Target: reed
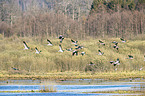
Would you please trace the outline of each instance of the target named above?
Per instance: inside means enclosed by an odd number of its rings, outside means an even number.
[[[11,75],[20,74],[25,76],[26,75],[41,74],[41,75],[49,73],[68,72],[76,72],[74,71],[85,73],[85,69],[91,61],[96,65],[95,71],[91,73],[95,74],[99,73],[100,74],[112,72],[113,74],[115,71],[115,67],[110,64],[109,61],[114,60],[118,58],[120,59],[120,65],[116,66],[117,70],[118,73],[123,72],[134,72],[143,73],[144,68],[144,57],[143,57],[145,52],[144,47],[145,49],[145,40],[127,40],[127,42],[126,43],[122,43],[119,38],[111,38],[101,39],[105,42],[106,46],[103,46],[99,44],[98,39],[79,40],[78,44],[84,46],[84,49],[83,49],[78,52],[85,51],[87,55],[81,56],[82,55],[75,56],[71,56],[72,52],[67,52],[65,49],[70,47],[75,48],[75,46],[71,43],[70,38],[65,38],[63,44],[62,42],[62,46],[65,51],[62,53],[58,52],[59,48],[58,46],[60,41],[56,38],[50,38],[50,39],[53,44],[53,46],[47,46],[47,38],[33,37],[14,37],[4,38],[1,35],[0,40],[0,72],[1,70],[0,76],[3,76],[3,74]],[[118,47],[119,45],[119,51],[113,49],[113,44],[110,42],[115,41],[119,42]],[[27,42],[27,43],[30,48],[30,50],[23,50],[24,48],[23,44],[23,40]],[[35,47],[38,47],[38,49],[43,51],[39,54],[35,54]],[[132,60],[126,59],[130,53],[135,58]],[[96,54],[98,54],[98,49],[100,49],[103,53],[104,51],[104,55],[100,56]],[[20,69],[18,70],[14,70],[10,67],[14,67]],[[143,70],[139,71],[139,70],[143,66]],[[12,76],[7,76],[10,77]]]
[[[40,92],[57,92],[55,87],[52,85],[46,86],[46,85],[42,87],[39,91]]]

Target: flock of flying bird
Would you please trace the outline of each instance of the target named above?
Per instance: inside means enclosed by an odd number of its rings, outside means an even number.
[[[66,49],[67,51],[73,51],[73,52],[72,53],[73,57],[75,54],[77,56],[78,55],[78,51],[79,49],[83,49],[83,46],[79,46],[77,43],[79,41],[75,41],[71,39],[72,45],[73,43],[76,47],[74,51],[72,50],[74,49],[72,48]],[[63,50],[61,45],[64,38],[61,34],[59,37],[60,42],[59,47],[59,51],[57,52],[64,52],[64,50]],[[25,47],[24,50],[30,49],[30,46],[29,48],[25,41],[23,41],[24,47]],[[47,39],[48,44],[46,45],[50,46],[54,46],[53,45],[51,41]],[[36,52],[34,53],[39,54],[40,54],[41,51],[38,50],[36,46],[35,48]],[[85,52],[81,52],[82,57],[84,54],[85,56]]]
[[[72,39],[71,38],[72,45],[73,43],[75,47],[76,47],[74,51],[73,48],[65,49],[68,51],[72,51],[72,56],[76,55],[76,57],[79,53],[79,50],[85,48],[83,46],[79,46],[77,43],[79,42],[77,41],[76,41]],[[64,52],[64,50],[63,50],[61,45],[63,40],[64,40],[64,37],[61,35],[58,37],[60,41],[59,47],[59,51],[57,52]],[[110,63],[114,66],[121,64],[120,63],[120,61],[118,57],[116,61],[110,61]],[[111,43],[115,43],[114,44],[113,48],[117,50],[119,50],[118,42],[114,41]],[[24,46],[24,50],[26,50],[30,49],[30,46],[29,48],[25,41],[23,41]],[[49,40],[47,39],[48,44],[46,45],[50,46],[53,46],[53,43]],[[40,52],[36,46],[35,48],[36,52],[34,53],[39,54],[40,54],[41,50]],[[104,46],[105,46],[105,43],[103,41],[99,40],[99,43]],[[97,55],[103,55],[104,53],[100,50],[98,50],[99,54]],[[133,56],[132,55],[128,55],[128,58],[125,59],[133,59]],[[120,38],[121,41],[125,43],[127,41],[123,38]],[[82,56],[86,54],[85,53],[84,51],[80,53]],[[89,65],[91,66],[92,65],[96,65],[93,63],[91,61]],[[19,70],[18,69],[11,67],[15,70]],[[145,60],[145,54],[144,56],[144,62]]]

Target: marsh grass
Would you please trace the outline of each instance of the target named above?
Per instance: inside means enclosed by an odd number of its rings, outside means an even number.
[[[40,92],[38,90],[36,91],[32,90],[28,91],[30,90],[16,90],[14,91],[0,91],[0,93],[23,93],[36,92]]]
[[[31,37],[16,37],[4,38],[1,35],[0,40],[0,70],[1,72],[5,72],[9,75],[16,74],[20,74],[24,76],[27,74],[33,75],[33,73],[36,74],[41,74],[41,75],[49,73],[68,72],[75,72],[84,73],[86,68],[90,62],[91,60],[95,65],[96,63],[96,67],[94,70],[93,74],[103,73],[107,72],[108,73],[112,72],[113,73],[116,71],[113,69],[117,68],[117,73],[128,72],[137,72],[142,73],[143,76],[145,72],[140,72],[139,70],[140,68],[145,66],[144,57],[143,59],[144,53],[144,49],[145,47],[144,40],[136,40],[138,41],[133,40],[129,40],[128,39],[126,43],[122,43],[119,38],[109,38],[103,39],[101,40],[105,42],[106,46],[104,46],[100,45],[98,41],[100,39],[88,39],[87,41],[83,40],[79,40],[78,44],[85,47],[84,48],[84,49],[79,50],[79,52],[85,51],[87,53],[83,56],[80,55],[76,56],[72,56],[72,52],[69,52],[64,49],[69,48],[75,48],[73,44],[71,44],[70,38],[65,38],[63,44],[62,42],[62,46],[65,51],[62,53],[58,52],[59,48],[58,46],[59,44],[59,39],[57,38],[50,38],[50,39],[53,44],[53,46],[47,46],[47,38]],[[119,65],[115,67],[110,64],[109,61],[114,60],[116,60],[118,57],[120,60],[120,65]],[[115,41],[119,42],[118,47],[119,45],[119,51],[113,49],[113,44],[110,42]],[[22,50],[24,49],[23,42],[24,39],[30,48],[30,50]],[[130,53],[132,55],[135,57],[132,60],[126,59]],[[35,54],[35,47],[42,51],[40,54]],[[97,56],[99,48],[103,53],[104,51],[104,55],[100,56],[98,54]],[[12,70],[11,66],[12,67],[14,67],[20,69],[18,70]],[[140,71],[144,71],[144,69]]]
[[[57,92],[56,88],[52,85],[46,86],[46,85],[42,87],[39,91],[40,92]]]
[[[41,92],[56,92],[57,90],[55,86],[53,85],[56,85],[55,82],[51,82],[47,80],[44,80],[42,84],[40,85],[42,85],[40,90],[38,91]]]
[[[135,90],[118,90],[114,91],[102,91],[90,92],[93,93],[113,93],[122,94],[126,94],[130,95],[131,94],[144,96],[145,95],[145,91],[143,91],[137,90],[139,91]],[[85,92],[83,93],[87,93],[89,92]]]
[[[122,72],[118,72],[114,71],[115,72],[111,71],[113,72],[94,72],[92,75],[92,72],[83,72],[75,71],[77,72],[71,71],[67,71],[65,72],[60,72],[48,73],[42,74],[44,73],[40,73],[24,74],[26,75],[22,74],[9,74],[8,72],[2,73],[0,75],[0,80],[15,79],[33,79],[31,80],[40,79],[46,79],[55,80],[59,80],[64,79],[62,80],[71,79],[94,79],[99,78],[97,79],[113,80],[117,80],[117,81],[121,79],[125,79],[129,78],[132,79],[133,82],[134,78],[140,78],[140,80],[144,79],[145,77],[145,71],[142,71],[138,72],[140,71],[124,72],[126,71]]]
[[[7,91],[0,91],[0,93],[26,93],[33,92],[31,93],[35,92],[39,92],[43,93],[48,92],[57,92],[55,87],[55,90],[53,86],[46,86],[41,89],[39,90],[21,90]]]

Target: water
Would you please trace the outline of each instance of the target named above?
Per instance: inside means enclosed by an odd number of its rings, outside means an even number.
[[[115,95],[120,95],[124,96],[125,95],[129,95],[127,94],[109,94],[97,93],[99,94],[89,93],[85,94],[79,93],[65,92],[57,92],[55,93],[0,93],[0,96],[92,96],[101,95],[105,96],[106,94],[106,96]],[[132,95],[134,94],[129,94]]]
[[[74,80],[60,81],[56,81],[42,80],[44,81],[38,80],[14,80],[0,81],[0,96],[47,96],[45,95],[50,96],[88,96],[105,95],[139,95],[141,94],[132,94],[134,93],[127,94],[109,93],[92,93],[90,92],[102,91],[106,91],[123,90],[134,90],[136,87],[136,90],[141,90],[140,87],[145,85],[145,82],[140,82],[134,81],[136,82],[130,82],[129,80],[119,81],[106,81],[102,79],[93,79],[95,80],[89,79],[72,79]],[[20,91],[24,91],[29,90],[27,91],[36,90],[40,90],[46,86],[50,86],[56,89],[58,91],[56,92],[46,92],[48,93],[33,92],[21,93],[23,92],[18,93],[14,93],[10,92],[10,91],[14,91],[18,90]],[[9,92],[6,93],[1,91],[9,91]],[[85,93],[86,92],[88,93]]]

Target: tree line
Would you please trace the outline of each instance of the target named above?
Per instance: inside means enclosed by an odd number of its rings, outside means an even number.
[[[30,36],[51,37],[55,37],[61,34],[62,35],[66,37],[69,37],[77,39],[83,39],[89,36],[94,37],[92,38],[101,37],[123,37],[130,38],[137,35],[143,35],[145,32],[145,1],[143,0],[88,0],[0,0],[0,34],[3,34],[3,36],[7,37],[15,35],[21,37]]]

